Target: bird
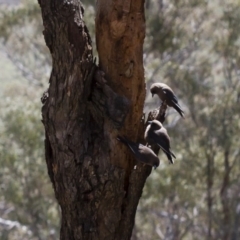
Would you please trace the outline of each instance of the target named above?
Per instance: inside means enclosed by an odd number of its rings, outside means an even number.
[[[143,163],[144,163],[151,166],[155,169],[159,166],[160,161],[156,154],[148,147],[143,145],[140,143],[136,143],[130,140],[125,137],[119,136],[117,136],[117,140],[121,141],[123,143],[130,148],[130,149],[133,153],[136,159]]]
[[[146,129],[144,136],[145,140],[147,141],[149,145],[156,144],[161,148],[166,155],[170,163],[173,164],[174,162],[172,158],[177,158],[171,150],[170,145],[170,139],[166,129],[163,127],[162,123],[157,120],[153,120],[148,122],[149,124]]]
[[[150,86],[150,91],[152,94],[152,98],[156,93],[163,102],[166,101],[166,103],[169,107],[173,107],[181,116],[182,117],[184,118],[184,112],[181,108],[178,102],[178,99],[172,89],[167,85],[163,83],[155,83]]]

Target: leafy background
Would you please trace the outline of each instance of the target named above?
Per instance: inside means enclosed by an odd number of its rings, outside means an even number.
[[[171,137],[173,150],[178,158],[173,166],[168,165],[165,155],[160,153],[161,165],[148,179],[138,209],[132,239],[147,240],[163,239],[168,240],[228,239],[235,240],[240,239],[240,63],[240,0],[211,0],[146,0],[146,35],[144,49],[145,76],[147,90],[153,82],[161,81],[169,84],[175,91],[186,114],[184,121],[172,108],[168,110],[165,125]],[[0,166],[0,240],[31,239],[59,239],[60,211],[56,203],[45,165],[43,144],[44,134],[41,119],[41,95],[47,89],[51,66],[51,59],[42,34],[42,21],[39,6],[35,0],[9,1],[0,0],[0,63],[1,67],[0,84]],[[84,0],[85,20],[90,31],[95,50],[94,24],[95,2]],[[145,108],[146,113],[160,105],[160,100],[147,94]],[[93,54],[97,56],[96,49]]]

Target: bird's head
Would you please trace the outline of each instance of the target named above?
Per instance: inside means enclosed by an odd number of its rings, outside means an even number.
[[[152,98],[157,92],[157,88],[153,86],[151,86],[150,91],[152,95]]]
[[[152,93],[152,97],[159,92],[159,91],[162,87],[160,83],[156,83],[152,84],[150,88],[150,92]]]

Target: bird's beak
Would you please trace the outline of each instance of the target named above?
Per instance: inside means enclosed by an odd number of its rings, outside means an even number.
[[[152,97],[154,97],[154,93],[152,93]]]
[[[157,166],[155,164],[154,166],[154,170],[156,170]]]

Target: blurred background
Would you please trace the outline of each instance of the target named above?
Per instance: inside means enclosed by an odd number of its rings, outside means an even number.
[[[146,35],[144,47],[144,61],[147,90],[153,82],[165,82],[175,91],[185,112],[185,119],[181,119],[175,110],[168,110],[165,124],[172,141],[172,148],[177,157],[174,166],[169,165],[166,156],[160,152],[161,165],[147,180],[138,209],[132,240],[196,240],[205,239],[240,240],[240,23],[240,0],[234,0],[146,0]],[[51,69],[51,59],[43,38],[41,12],[36,0],[0,0],[0,98],[0,240],[30,240],[59,239],[59,211],[48,176],[44,158],[43,142],[44,138],[43,126],[41,122],[41,96],[48,86],[48,81]],[[91,34],[94,48],[94,55],[97,56],[95,44],[94,27],[95,1],[84,0],[85,20]],[[159,99],[148,94],[146,98],[145,113],[160,105]]]

